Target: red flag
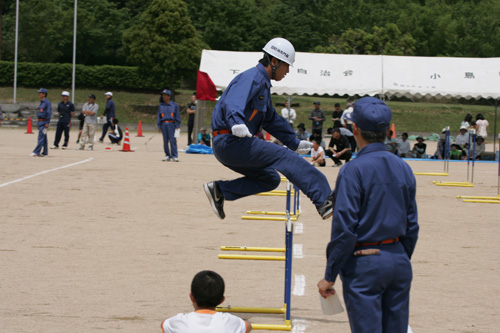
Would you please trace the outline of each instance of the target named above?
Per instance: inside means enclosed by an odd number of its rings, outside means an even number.
[[[199,100],[207,100],[214,101],[217,95],[217,91],[215,86],[208,74],[204,72],[198,70],[197,75],[197,79],[196,98]]]

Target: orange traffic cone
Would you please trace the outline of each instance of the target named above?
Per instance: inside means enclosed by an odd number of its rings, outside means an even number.
[[[142,125],[141,120],[139,120],[138,127],[138,129],[136,137],[143,137],[142,129]]]
[[[392,133],[392,138],[396,138],[395,124],[393,123],[392,122],[391,128],[393,135]]]
[[[130,144],[128,128],[127,126],[125,133],[124,142],[122,150],[119,151],[126,152],[132,152],[134,151],[130,149]]]
[[[28,119],[27,130],[28,131],[24,133],[26,134],[34,134],[32,130],[32,121],[30,116]]]

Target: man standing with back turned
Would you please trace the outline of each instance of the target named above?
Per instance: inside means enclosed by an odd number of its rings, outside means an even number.
[[[229,181],[215,181],[204,184],[204,189],[214,211],[219,218],[224,219],[225,215],[223,208],[224,200],[236,200],[243,197],[275,189],[280,183],[280,176],[277,171],[283,174],[312,200],[323,220],[332,215],[331,189],[324,175],[296,153],[308,153],[313,143],[297,139],[287,120],[279,116],[271,104],[271,80],[280,81],[286,76],[295,59],[295,51],[293,46],[288,40],[281,38],[274,38],[263,47],[264,55],[258,65],[236,76],[224,92],[214,109],[212,117],[213,141],[214,154],[221,163],[232,170],[244,175],[244,177]],[[279,146],[253,137],[262,128],[282,142],[286,147]]]
[[[361,98],[355,105],[353,113],[347,117],[353,122],[353,133],[360,149],[357,157],[342,168],[339,173],[334,194],[336,200],[334,208],[330,243],[327,248],[327,264],[324,279],[318,283],[319,292],[325,298],[335,293],[333,286],[338,274],[341,276],[344,296],[352,332],[357,333],[406,333],[408,329],[410,288],[412,279],[412,269],[410,260],[416,244],[419,230],[415,197],[416,191],[416,182],[411,169],[407,163],[385,149],[384,140],[393,114],[388,106],[380,100],[372,97]]]

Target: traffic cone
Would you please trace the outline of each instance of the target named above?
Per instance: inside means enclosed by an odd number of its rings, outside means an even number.
[[[142,125],[141,120],[139,120],[137,133],[136,137],[143,137],[142,129]]]
[[[119,151],[126,152],[132,152],[134,151],[130,149],[130,144],[128,128],[127,126],[125,133],[124,142],[122,150]]]
[[[28,131],[24,133],[26,134],[34,134],[32,130],[32,121],[30,116],[28,119],[27,130]]]
[[[392,133],[392,138],[396,138],[395,124],[393,123],[392,122],[391,128],[393,135]]]

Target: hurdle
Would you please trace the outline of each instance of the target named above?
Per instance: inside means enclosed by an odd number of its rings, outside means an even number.
[[[252,323],[252,329],[257,330],[292,331],[291,316],[291,293],[292,271],[293,245],[293,222],[297,220],[300,203],[299,198],[300,198],[298,189],[295,185],[292,192],[292,184],[287,180],[286,201],[286,212],[247,211],[247,214],[257,214],[272,215],[276,216],[260,216],[265,218],[259,220],[275,220],[285,222],[285,247],[259,247],[237,246],[221,246],[219,250],[224,251],[259,252],[269,252],[283,253],[286,255],[264,255],[242,254],[219,254],[217,258],[228,260],[250,260],[283,261],[285,264],[284,289],[284,298],[282,307],[239,307],[229,306],[215,308],[219,312],[248,313],[275,314],[279,314],[284,316],[284,324],[256,324]],[[254,219],[259,216],[249,216],[247,219]],[[242,219],[246,219],[243,215]]]
[[[476,135],[474,129],[470,129],[469,132],[468,153],[467,156],[467,182],[449,182],[433,181],[434,184],[438,186],[462,187],[474,187],[473,181],[474,175],[475,153],[474,154],[475,148],[475,143]],[[471,143],[471,135],[473,138],[473,144],[474,148],[472,151],[472,169],[470,173],[470,169]],[[471,176],[469,180],[469,172]]]
[[[500,203],[500,133],[498,134],[499,142],[499,148],[498,153],[499,151],[498,172],[497,192],[497,196],[457,196],[457,198],[462,199],[463,202],[476,203],[491,203],[496,204]]]
[[[442,173],[438,172],[414,172],[414,175],[433,176],[449,176],[449,148],[448,148],[450,137],[450,126],[445,127],[445,139],[444,152],[443,150],[444,156],[444,170]]]

